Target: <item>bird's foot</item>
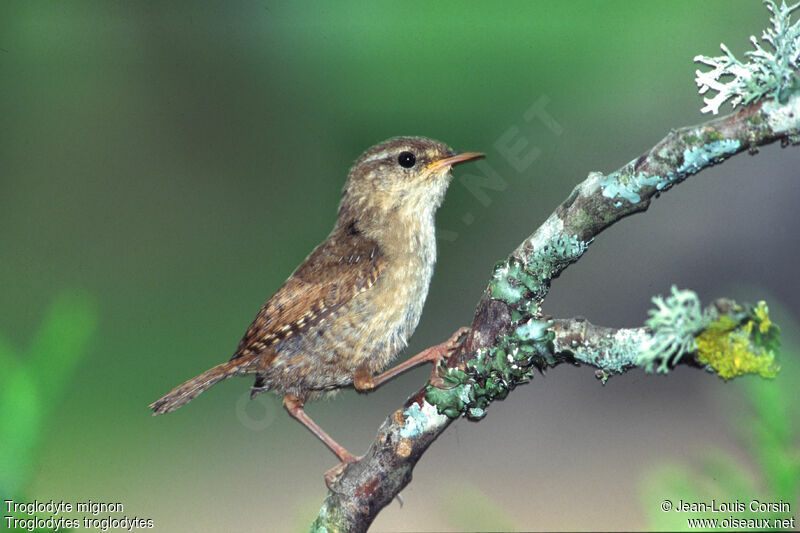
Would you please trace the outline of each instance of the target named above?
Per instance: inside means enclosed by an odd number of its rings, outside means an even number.
[[[433,387],[446,390],[455,387],[447,385],[439,373],[440,363],[450,357],[460,346],[463,341],[462,337],[470,332],[470,328],[465,327],[461,327],[445,342],[435,347],[431,348],[432,352],[431,356],[433,363],[433,367],[430,378],[430,383]]]
[[[446,342],[440,345],[444,347],[445,352],[443,356],[444,358],[448,358],[454,352],[459,348],[463,341],[462,337],[470,332],[472,330],[468,327],[460,327]]]
[[[358,392],[366,392],[370,391],[396,376],[410,369],[425,363],[433,362],[434,368],[431,379],[436,379],[437,374],[436,369],[440,361],[449,357],[460,345],[465,334],[471,330],[462,326],[448,340],[436,346],[430,347],[414,356],[377,376],[373,376],[370,369],[366,367],[360,367],[354,374],[353,386]]]
[[[329,490],[334,491],[334,484],[343,473],[349,464],[360,461],[361,457],[354,456],[345,450],[346,455],[340,456],[341,463],[325,472],[324,477],[326,485]]]
[[[431,386],[435,388],[443,390],[448,390],[456,387],[454,385],[450,385],[446,384],[445,380],[439,375],[438,370],[438,364],[432,371],[429,381]]]

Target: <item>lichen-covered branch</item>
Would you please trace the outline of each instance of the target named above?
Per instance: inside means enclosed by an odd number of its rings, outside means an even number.
[[[566,319],[526,319],[517,324],[511,334],[500,336],[492,346],[479,349],[473,355],[462,347],[459,364],[441,370],[446,386],[439,388],[427,385],[384,421],[364,458],[348,467],[334,483],[311,531],[365,531],[375,517],[410,481],[413,468],[426,449],[459,415],[478,420],[485,415],[485,409],[493,400],[505,398],[513,388],[532,379],[534,371],[564,363],[586,365],[596,368],[595,375],[604,383],[612,376],[638,367],[648,372],[666,372],[680,364],[706,369],[727,380],[749,372],[772,378],[778,370],[776,355],[780,340],[780,330],[771,322],[766,304],[762,302],[755,306],[743,306],[723,298],[702,310],[695,292],[673,288],[669,297],[653,297],[655,307],[641,328],[611,328],[594,325],[582,318]]]
[[[730,379],[739,375],[753,373],[766,377],[774,377],[778,369],[776,358],[780,335],[778,327],[770,321],[767,305],[763,301],[755,306],[742,306],[731,300],[719,299],[705,309],[701,309],[699,300],[694,292],[686,290],[680,291],[673,287],[671,295],[665,299],[659,296],[652,299],[658,308],[652,310],[645,326],[636,328],[612,328],[596,326],[581,318],[555,320],[553,326],[553,351],[557,360],[566,360],[595,367],[597,376],[604,384],[610,376],[638,367],[648,372],[656,371],[665,373],[675,366],[683,364],[712,371],[724,379]]]
[[[705,110],[716,111],[725,100],[744,105],[738,112],[694,126],[672,130],[652,148],[613,173],[592,172],[530,237],[494,268],[490,281],[479,302],[469,334],[439,373],[446,385],[440,388],[427,384],[385,420],[367,454],[359,462],[348,465],[333,483],[312,531],[365,531],[377,515],[410,481],[413,467],[431,443],[458,417],[483,418],[491,401],[504,398],[514,387],[531,379],[536,370],[566,362],[593,366],[602,380],[635,367],[664,373],[680,363],[711,370],[726,380],[746,372],[769,377],[777,371],[775,356],[779,340],[778,329],[770,321],[765,304],[743,306],[721,299],[703,310],[695,293],[673,289],[669,296],[653,298],[656,306],[642,327],[626,329],[603,328],[579,319],[551,319],[540,312],[552,280],[584,254],[596,236],[622,218],[646,210],[653,199],[693,175],[742,152],[757,153],[758,147],[779,141],[784,146],[800,143],[800,85],[797,81],[800,23],[790,24],[789,17],[796,8],[768,1],[772,27],[761,36],[775,51],[760,49],[748,54],[752,62],[719,67],[719,72],[702,77],[706,88],[720,91],[719,76],[735,77],[723,100],[708,102]],[[717,59],[699,58],[701,62],[717,67]],[[758,81],[747,83],[747,75]]]

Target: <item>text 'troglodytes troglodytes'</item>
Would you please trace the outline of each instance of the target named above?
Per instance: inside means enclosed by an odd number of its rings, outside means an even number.
[[[303,411],[303,403],[340,388],[352,385],[359,391],[367,391],[415,365],[444,357],[452,345],[444,342],[377,376],[405,347],[419,321],[436,259],[434,214],[442,202],[451,178],[451,166],[483,156],[477,152],[455,153],[444,144],[420,137],[399,137],[377,145],[365,152],[352,167],[345,185],[335,227],[327,239],[312,252],[262,308],[246,332],[232,358],[181,385],[150,405],[155,415],[177,409],[213,385],[234,375],[255,375],[251,396],[270,389],[282,395],[286,410],[328,445],[344,464],[356,458],[325,433]]]

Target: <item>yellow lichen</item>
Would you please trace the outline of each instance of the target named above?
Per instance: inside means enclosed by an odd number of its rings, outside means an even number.
[[[775,353],[771,350],[767,350],[751,342],[751,334],[756,323],[754,320],[747,320],[743,325],[737,325],[730,317],[722,315],[717,321],[713,322],[700,334],[695,338],[699,360],[707,364],[717,372],[720,377],[727,380],[743,374],[758,374],[763,377],[770,378],[775,377],[779,368],[775,360]],[[769,319],[766,313],[766,306],[759,305],[756,309],[756,316],[758,320],[758,329],[763,333],[769,329]],[[762,329],[765,322],[767,323],[766,330]]]
[[[768,307],[764,301],[760,301],[756,307],[753,310],[754,313],[759,322],[759,331],[762,333],[767,333],[771,325],[772,324],[768,313],[769,313]]]

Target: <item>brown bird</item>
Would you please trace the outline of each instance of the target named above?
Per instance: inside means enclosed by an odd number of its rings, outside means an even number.
[[[368,391],[409,368],[447,356],[461,330],[447,342],[424,351],[392,369],[378,375],[406,346],[420,318],[436,259],[434,214],[441,204],[451,179],[451,166],[484,156],[476,152],[455,153],[444,144],[420,137],[397,137],[372,147],[361,156],[349,172],[333,232],[302,263],[275,294],[264,305],[244,335],[231,359],[184,383],[150,405],[155,415],[173,411],[219,382],[233,376],[250,374],[256,376],[250,398],[268,389],[283,395],[283,403],[289,413],[313,432],[345,463],[357,460],[309,418],[303,409],[304,402],[352,384],[358,391]]]

